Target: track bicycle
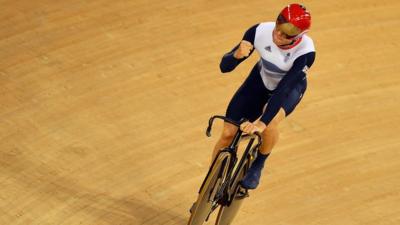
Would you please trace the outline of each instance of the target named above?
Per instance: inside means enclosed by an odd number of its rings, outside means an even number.
[[[191,214],[187,225],[202,225],[219,206],[220,206],[215,225],[230,225],[238,211],[244,199],[249,196],[248,190],[242,187],[240,183],[254,160],[262,142],[261,136],[257,133],[249,135],[243,133],[240,129],[240,124],[248,120],[243,119],[238,123],[223,116],[214,116],[209,119],[209,123],[205,134],[210,137],[214,119],[221,119],[238,127],[238,129],[234,136],[232,141],[228,147],[222,149],[215,158],[199,190],[197,199],[190,210]],[[244,140],[249,140],[239,162],[237,154],[238,147]]]

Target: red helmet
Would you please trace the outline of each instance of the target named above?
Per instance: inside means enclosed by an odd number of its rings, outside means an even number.
[[[311,23],[311,16],[304,6],[299,4],[290,4],[283,9],[280,13],[277,19],[276,23],[280,30],[286,34],[289,38],[293,38],[298,37],[305,33],[309,30]]]

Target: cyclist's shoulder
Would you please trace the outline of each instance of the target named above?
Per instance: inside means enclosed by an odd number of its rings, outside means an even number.
[[[304,34],[302,38],[302,43],[301,41],[300,47],[304,49],[308,49],[310,51],[314,51],[315,53],[315,47],[314,42],[312,38],[306,34]]]
[[[257,24],[256,28],[258,32],[272,32],[272,30],[273,30],[275,26],[275,22],[271,22],[267,21],[269,22],[261,22]]]

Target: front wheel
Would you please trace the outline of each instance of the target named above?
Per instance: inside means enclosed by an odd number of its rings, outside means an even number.
[[[203,184],[198,196],[197,200],[192,208],[191,215],[189,219],[188,225],[202,225],[208,217],[212,211],[216,208],[218,199],[215,198],[216,195],[221,187],[223,182],[226,178],[230,157],[230,153],[226,152],[220,152],[208,174]]]
[[[216,225],[230,225],[234,219],[240,208],[243,202],[244,198],[248,197],[248,194],[246,189],[240,187],[239,186],[237,194],[236,192],[234,198],[229,206],[221,206],[218,215],[216,222]]]
[[[248,165],[247,161],[245,161],[239,169],[238,174],[234,179],[231,188],[233,190],[232,197],[230,204],[222,206],[221,205],[217,218],[215,225],[230,225],[234,219],[241,206],[243,202],[244,198],[248,197],[248,191],[240,186],[240,182],[243,178],[245,176]]]

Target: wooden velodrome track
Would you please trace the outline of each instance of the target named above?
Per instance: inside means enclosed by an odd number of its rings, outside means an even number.
[[[221,130],[221,122],[217,125],[212,138],[206,138],[204,132],[209,117],[214,114],[224,114],[227,103],[259,57],[255,54],[230,74],[221,75],[218,67],[221,56],[239,42],[244,31],[255,23],[274,20],[278,12],[289,1],[183,1],[105,0],[79,1],[25,0],[19,1],[1,0],[0,16],[0,225],[185,225],[188,218],[188,209],[196,197],[198,188],[207,170],[212,148]],[[400,2],[396,0],[375,0],[329,1],[313,0],[304,2],[313,14],[312,36],[317,50],[317,59],[309,74],[309,88],[303,100],[294,113],[281,124],[281,138],[268,162],[260,187],[247,199],[234,224],[239,225],[396,225],[400,224],[400,106],[400,64],[398,59],[400,32]]]

